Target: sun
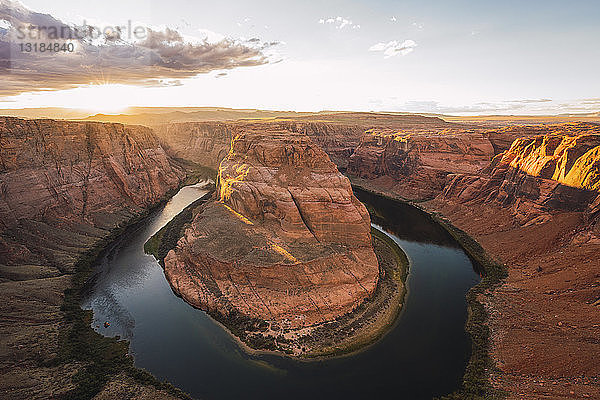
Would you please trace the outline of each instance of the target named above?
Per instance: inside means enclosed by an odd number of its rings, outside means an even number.
[[[29,94],[27,100],[30,100],[30,106],[45,107],[52,106],[79,110],[95,114],[115,114],[122,113],[128,108],[148,99],[148,95],[142,88],[130,85],[116,84],[89,84],[89,85],[52,92],[45,92],[43,97],[39,94]]]

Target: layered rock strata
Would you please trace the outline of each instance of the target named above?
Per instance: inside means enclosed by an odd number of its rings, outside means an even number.
[[[165,273],[174,290],[194,306],[225,316],[240,313],[246,317],[269,321],[294,329],[329,321],[348,313],[372,295],[377,285],[379,270],[370,235],[370,218],[365,208],[354,196],[348,179],[341,175],[325,153],[305,135],[282,130],[261,130],[240,133],[233,141],[229,153],[220,166],[216,201],[202,207],[173,250],[165,258]]]
[[[74,387],[71,377],[83,366],[76,363],[51,363],[59,352],[59,332],[67,330],[61,309],[63,293],[71,284],[71,275],[82,256],[117,228],[165,198],[167,193],[177,188],[186,173],[173,165],[150,129],[143,127],[130,127],[117,124],[86,123],[48,120],[28,120],[0,117],[0,312],[0,364],[3,374],[0,384],[0,392],[5,399],[42,398],[63,394]]]
[[[598,157],[600,125],[590,123],[570,123],[557,125],[511,126],[503,128],[466,130],[462,133],[478,133],[492,145],[493,152],[487,154],[493,161],[478,170],[459,169],[451,161],[441,168],[446,172],[446,182],[424,179],[416,187],[410,175],[399,174],[392,180],[390,169],[371,167],[385,165],[382,151],[377,143],[358,160],[374,160],[363,168],[374,172],[360,183],[393,196],[408,197],[423,186],[442,191],[435,199],[419,203],[423,208],[443,215],[482,244],[489,254],[505,263],[509,276],[494,292],[480,298],[489,316],[491,362],[497,368],[491,374],[491,385],[509,394],[508,399],[529,398],[594,398],[600,396],[600,385],[597,359],[600,349],[596,338],[600,336],[600,288],[598,280],[600,276],[600,234],[598,226]],[[360,145],[355,154],[357,158],[363,152]],[[393,168],[403,170],[407,162]],[[417,166],[411,173],[422,174]],[[351,159],[349,170],[355,168]],[[443,153],[435,157],[443,160]]]
[[[347,168],[350,157],[360,143],[364,133],[369,130],[401,129],[412,132],[430,132],[463,126],[459,124],[447,123],[439,118],[414,115],[401,115],[366,113],[323,113],[303,117],[226,121],[212,121],[162,124],[154,128],[162,143],[173,156],[186,159],[216,169],[223,158],[228,154],[232,137],[249,130],[286,130],[307,135],[328,154],[331,159],[342,172]]]
[[[480,133],[450,130],[432,131],[407,131],[380,130],[366,132],[357,148],[350,158],[347,171],[349,175],[368,180],[376,180],[375,184],[396,192],[407,199],[420,200],[434,197],[441,192],[445,185],[447,175],[451,173],[474,173],[485,167],[494,156],[494,149],[490,142]]]
[[[229,122],[225,122],[207,121],[209,122],[189,122],[165,124],[157,126],[153,129],[160,138],[161,143],[171,156],[187,160],[210,168],[217,169],[222,159],[228,154],[232,138],[234,134],[235,124]]]
[[[144,127],[128,127],[118,124],[83,123],[47,120],[23,120],[3,117],[0,121],[0,221],[0,264],[35,263],[48,264],[67,271],[79,249],[87,247],[91,242],[161,199],[170,191],[177,187],[185,173],[173,166],[151,130]]]
[[[515,215],[524,223],[553,211],[586,211],[593,220],[600,210],[600,133],[574,136],[548,135],[515,139],[509,150],[497,156],[487,170],[478,175],[457,174],[450,177],[448,185],[444,190],[444,197],[465,202],[480,200],[487,202],[493,202],[503,206],[511,206]]]
[[[442,213],[456,225],[473,236],[494,256],[506,263],[509,274],[505,282],[490,296],[481,299],[490,317],[492,359],[498,368],[492,375],[492,385],[508,393],[508,399],[527,398],[595,398],[600,396],[600,371],[597,361],[600,345],[595,338],[600,337],[600,262],[597,256],[600,252],[600,231],[598,227],[598,208],[600,192],[600,127],[596,125],[596,133],[577,134],[566,126],[561,134],[550,134],[516,139],[509,150],[497,156],[492,164],[478,175],[452,175],[443,194],[425,206]]]
[[[307,135],[328,154],[333,161],[344,169],[350,156],[358,144],[363,133],[364,129],[358,125],[329,123],[320,121],[275,120],[262,122],[258,121],[250,122],[246,121],[230,122],[194,122],[165,124],[155,127],[163,145],[172,156],[184,159],[216,169],[229,152],[232,138],[244,132],[258,129],[271,130],[284,130]]]

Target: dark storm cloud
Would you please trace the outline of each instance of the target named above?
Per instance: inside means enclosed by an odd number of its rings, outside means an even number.
[[[108,83],[133,84],[147,86],[177,86],[181,79],[212,71],[262,65],[271,62],[264,51],[279,43],[275,42],[264,43],[255,38],[248,41],[225,39],[216,42],[200,41],[191,43],[175,30],[167,28],[161,31],[142,27],[132,36],[139,40],[130,40],[132,32],[113,27],[93,28],[86,26],[68,26],[50,15],[32,12],[15,1],[0,0],[0,96],[8,96],[26,92],[65,89],[87,84]],[[23,52],[21,46],[27,42],[40,43],[57,42],[74,44],[74,52]]]

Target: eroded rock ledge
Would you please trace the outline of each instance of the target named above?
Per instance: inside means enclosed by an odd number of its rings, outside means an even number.
[[[379,274],[378,263],[371,242],[369,216],[364,206],[354,197],[349,181],[340,174],[324,152],[303,135],[284,131],[270,132],[250,132],[239,135],[233,140],[230,153],[220,165],[216,201],[203,206],[173,250],[168,253],[164,261],[166,275],[174,290],[192,305],[220,315],[239,314],[249,318],[263,320],[295,330],[332,320],[353,310],[375,291]]]

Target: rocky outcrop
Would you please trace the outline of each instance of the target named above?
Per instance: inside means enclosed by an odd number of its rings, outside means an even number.
[[[290,130],[294,132],[302,132],[308,136],[325,151],[342,172],[348,168],[350,157],[361,143],[364,137],[375,132],[388,132],[392,130],[398,131],[426,133],[440,131],[461,126],[462,125],[445,122],[441,118],[416,115],[365,113],[358,112],[342,112],[313,116],[298,117],[293,119],[273,121],[269,124],[276,124],[277,128]]]
[[[600,126],[596,125],[594,130],[581,134],[570,126],[545,127],[551,134],[517,138],[508,150],[498,155],[487,169],[476,175],[459,174],[451,176],[443,194],[426,206],[442,213],[456,225],[477,239],[489,252],[503,261],[509,270],[508,278],[493,294],[483,301],[490,319],[492,355],[499,370],[492,374],[492,385],[511,394],[508,398],[516,398],[523,393],[533,398],[564,398],[575,396],[594,398],[600,394],[600,386],[592,379],[599,371],[597,360],[600,348],[597,340],[589,340],[600,335],[600,315],[598,311],[600,263],[596,255],[600,250],[598,220],[600,197]]]
[[[600,252],[600,230],[598,226],[598,150],[599,124],[576,124],[516,126],[501,128],[471,130],[490,142],[496,155],[490,164],[479,170],[448,174],[442,194],[419,205],[430,212],[440,214],[478,241],[492,257],[502,261],[508,270],[508,278],[496,289],[479,298],[489,317],[486,323],[490,329],[490,357],[495,366],[490,379],[492,386],[507,393],[509,398],[594,398],[600,396],[600,387],[596,378],[600,372],[597,357],[600,350],[597,338],[600,334],[599,292],[600,261],[596,255]],[[411,194],[422,186],[414,186],[412,177],[399,174],[393,180],[382,167],[360,184],[393,195]],[[369,165],[378,165],[384,157],[377,154]],[[421,182],[439,188],[439,181]],[[365,151],[361,161],[369,160],[369,152]],[[399,169],[411,163],[403,162],[394,168]],[[355,154],[362,154],[360,145]],[[424,174],[417,168],[413,173]]]
[[[329,122],[323,121],[302,121],[288,120],[286,121],[281,121],[275,124],[275,129],[281,129],[301,133],[311,138],[312,141],[324,150],[340,171],[344,171],[347,167],[349,159],[352,154],[360,142],[364,132],[364,127],[358,124]]]
[[[525,140],[543,134],[573,137],[598,133],[598,125],[590,123],[570,123],[554,125],[510,126],[492,129],[462,127],[450,125],[445,128],[438,126],[405,128],[400,130],[388,129],[374,129],[366,132],[350,159],[347,171],[350,176],[369,181],[368,185],[373,185],[383,190],[392,192],[410,200],[420,201],[433,198],[443,191],[449,180],[458,175],[474,180],[488,172],[490,161],[495,158],[493,166],[497,165],[501,157],[494,158],[507,151],[516,140]],[[567,189],[563,192],[566,197],[573,196],[575,191]]]
[[[366,132],[359,145],[350,159],[347,171],[349,175],[370,180],[379,180],[380,184],[408,199],[420,200],[433,197],[442,191],[445,185],[447,175],[451,173],[474,173],[487,165],[494,155],[494,150],[490,142],[480,133],[449,130],[433,131],[398,131],[383,130]]]
[[[177,186],[185,174],[173,166],[151,130],[144,127],[128,127],[118,124],[85,123],[47,120],[22,120],[14,118],[0,118],[0,125],[0,224],[0,264],[40,263],[54,266],[62,270],[68,270],[77,256],[79,248],[85,248],[96,239],[130,218],[156,203]]]
[[[499,154],[509,149],[514,141],[518,138],[545,135],[555,135],[574,136],[597,133],[597,129],[598,125],[593,123],[575,122],[570,123],[558,124],[512,125],[491,129],[486,129],[482,130],[483,134],[490,142],[494,148],[495,154]]]
[[[237,136],[232,143],[230,152],[220,165],[217,200],[201,208],[177,245],[165,258],[165,273],[174,290],[194,306],[225,316],[241,313],[246,317],[274,322],[292,328],[299,328],[332,320],[351,311],[373,294],[377,285],[379,270],[371,242],[369,216],[364,206],[354,197],[349,181],[341,175],[325,153],[305,135],[284,130],[265,130],[264,124]]]
[[[5,373],[0,381],[0,391],[5,399],[42,398],[62,395],[75,387],[70,378],[84,367],[78,362],[56,362],[59,351],[59,335],[66,334],[72,321],[65,321],[62,309],[64,291],[72,286],[71,278],[76,264],[86,252],[105,239],[117,228],[165,198],[168,193],[177,188],[186,173],[173,165],[150,129],[123,125],[45,120],[28,120],[0,117],[0,315],[0,366]]]
[[[600,210],[600,133],[600,126],[597,134],[590,134],[574,136],[556,135],[548,135],[522,138],[515,140],[509,150],[497,156],[487,170],[480,175],[469,175],[459,174],[451,177],[448,185],[444,190],[444,197],[464,202],[475,201],[494,202],[503,206],[513,206],[513,212],[525,223],[539,217],[545,213],[558,210],[565,211],[588,211],[593,218]]]

